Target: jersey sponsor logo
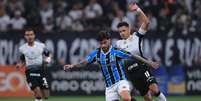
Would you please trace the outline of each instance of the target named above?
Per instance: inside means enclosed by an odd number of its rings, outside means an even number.
[[[134,68],[138,66],[138,64],[136,63],[128,67],[128,70],[132,70]]]
[[[30,76],[35,76],[39,77],[42,76],[38,73],[30,73]]]

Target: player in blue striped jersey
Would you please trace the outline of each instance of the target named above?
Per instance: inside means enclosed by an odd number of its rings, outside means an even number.
[[[124,69],[122,61],[122,59],[131,59],[137,62],[138,61],[140,61],[148,65],[156,68],[160,66],[156,63],[148,60],[146,60],[137,55],[131,55],[130,53],[120,49],[116,48],[111,45],[110,34],[110,33],[106,31],[102,31],[100,32],[99,32],[97,40],[98,40],[100,44],[100,48],[97,49],[92,52],[85,60],[78,64],[69,64],[64,66],[64,70],[67,70],[72,68],[81,67],[84,65],[90,64],[96,62],[101,66],[101,68],[104,78],[105,78],[106,88],[105,95],[106,93],[106,101],[119,101],[120,95],[124,100],[125,101],[131,101],[130,88],[128,82],[126,78]]]

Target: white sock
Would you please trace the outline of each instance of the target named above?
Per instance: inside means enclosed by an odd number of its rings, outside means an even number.
[[[35,101],[42,101],[42,99],[35,99]]]
[[[157,97],[157,101],[167,101],[167,100],[163,93],[161,92],[159,96]]]

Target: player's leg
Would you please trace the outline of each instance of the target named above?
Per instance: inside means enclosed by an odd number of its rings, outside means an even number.
[[[46,99],[48,99],[49,95],[49,89],[41,89],[43,98]]]
[[[139,67],[139,69],[133,70],[130,74],[131,77],[130,78],[132,85],[139,91],[141,96],[143,96],[144,100],[147,101],[152,101],[153,99],[150,93],[149,92],[149,87],[147,81],[148,77],[143,73],[146,71],[146,68],[142,67]],[[135,101],[134,98],[133,101]]]
[[[35,101],[42,101],[42,94],[40,88],[39,79],[40,77],[32,75],[35,74],[39,74],[37,72],[30,70],[26,70],[25,74],[26,72],[26,78],[29,86],[34,93]]]
[[[49,88],[47,80],[45,76],[46,75],[42,75],[41,79],[40,80],[40,86],[42,93],[42,95],[44,99],[48,99],[49,95]]]
[[[120,96],[121,96],[124,101],[131,101],[131,96],[129,84],[127,80],[123,80],[119,82],[118,87],[118,92]]]
[[[131,96],[129,91],[127,90],[123,90],[125,91],[121,91],[120,94],[120,95],[124,101],[131,101]]]
[[[166,98],[162,92],[160,92],[160,91],[157,84],[155,83],[153,83],[149,85],[149,88],[152,93],[156,96],[158,101],[167,101]]]
[[[33,89],[33,90],[35,98],[35,101],[42,101],[42,94],[41,90],[39,86],[38,86]]]
[[[114,85],[114,86],[106,88],[105,93],[105,97],[106,101],[119,101],[120,99],[120,98],[116,89],[117,89],[117,85]]]
[[[136,101],[136,99],[134,97],[134,93],[132,92],[134,89],[132,82],[133,81],[128,80],[130,88],[131,101]]]
[[[148,92],[147,94],[143,96],[145,101],[153,101],[153,99],[150,93]]]

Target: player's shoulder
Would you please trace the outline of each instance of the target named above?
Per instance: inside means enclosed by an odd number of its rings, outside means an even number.
[[[91,53],[94,54],[98,53],[101,49],[99,48],[94,49]]]
[[[120,51],[122,50],[123,49],[116,46],[113,46],[113,49],[119,51]]]
[[[132,36],[135,37],[139,37],[140,38],[144,36],[144,35],[139,32],[140,31],[136,31],[132,33]]]
[[[45,47],[45,44],[41,42],[37,41],[35,41],[35,44],[38,46]]]
[[[123,41],[123,39],[120,39],[116,41],[116,46],[122,45],[121,44]]]
[[[27,47],[27,43],[23,44],[19,47],[19,50],[22,50],[26,48]]]

